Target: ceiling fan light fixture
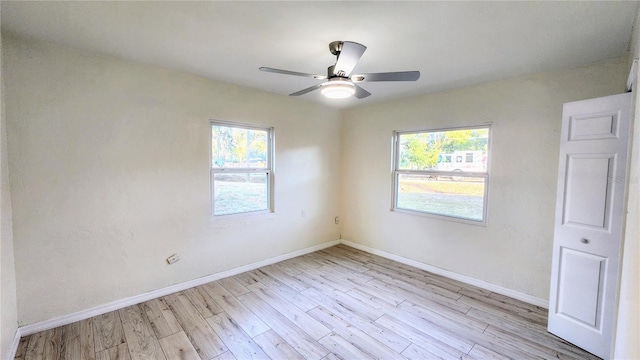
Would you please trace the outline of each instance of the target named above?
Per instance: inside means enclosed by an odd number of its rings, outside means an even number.
[[[300,96],[319,89],[322,95],[328,98],[335,99],[344,99],[353,96],[358,99],[364,99],[372,94],[355,83],[364,82],[403,81],[415,81],[419,79],[420,75],[420,71],[413,71],[366,73],[351,75],[357,64],[367,47],[361,44],[350,41],[335,41],[329,44],[330,52],[337,57],[335,64],[328,67],[326,76],[322,75],[312,74],[266,67],[260,67],[259,70],[272,73],[305,77],[325,80],[325,82],[316,84],[288,95],[291,96]]]
[[[356,87],[352,82],[340,79],[331,79],[323,84],[320,90],[321,94],[327,98],[336,99],[348,98],[356,93]]]

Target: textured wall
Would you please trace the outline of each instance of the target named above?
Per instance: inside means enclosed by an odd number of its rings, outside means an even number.
[[[68,50],[57,46],[7,38],[4,45],[7,71],[5,75],[8,144],[14,224],[15,253],[20,325],[41,321],[337,239],[340,228],[332,222],[339,209],[340,113],[323,106],[161,69]],[[275,214],[218,219],[210,216],[209,159],[210,119],[274,126],[275,130]],[[183,258],[172,266],[167,265],[164,258],[176,252]]]
[[[17,305],[13,239],[9,182],[6,130],[5,101],[3,61],[0,61],[0,155],[0,357],[6,358],[17,329]],[[0,39],[0,49],[3,47]],[[0,50],[0,60],[2,55]]]
[[[619,304],[618,319],[613,359],[640,359],[640,107],[639,103],[640,95],[638,88],[640,84],[640,75],[636,71],[633,91],[634,93],[633,130],[631,144],[631,166],[629,172],[628,204],[622,265]],[[631,58],[640,58],[640,19],[636,17],[632,39],[632,47]]]
[[[344,113],[343,203],[344,223],[343,238],[374,248],[415,260],[543,299],[548,299],[552,249],[560,128],[563,103],[624,92],[628,59],[622,58],[586,66],[512,79],[349,110]],[[392,186],[391,163],[391,137],[394,130],[433,129],[481,124],[492,122],[491,157],[488,208],[488,226],[484,227],[390,211]]]

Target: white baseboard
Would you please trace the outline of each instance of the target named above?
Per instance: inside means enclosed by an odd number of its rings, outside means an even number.
[[[548,309],[549,304],[547,300],[506,288],[467,276],[420,262],[400,256],[346,240],[342,239],[341,243],[348,246],[373,254],[408,265],[439,275],[500,294],[537,306]]]
[[[548,301],[543,299],[479,280],[471,277],[459,274],[423,263],[342,239],[329,242],[278,256],[232,269],[188,281],[138,295],[118,300],[92,308],[48,320],[27,325],[18,328],[11,349],[14,355],[21,336],[26,336],[83,320],[136,304],[184,290],[210,282],[256,269],[265,266],[327,248],[341,243],[348,246],[393,260],[427,271],[507,296],[541,307],[548,308]]]
[[[138,295],[115,301],[92,308],[84,310],[52,319],[23,326],[18,329],[21,335],[24,336],[66,325],[126,307],[201,285],[217,280],[252,270],[313,252],[339,244],[340,239],[296,251],[232,269],[202,277]]]
[[[8,350],[8,353],[6,359],[14,359],[22,336],[21,329],[17,328],[15,333],[14,338]]]

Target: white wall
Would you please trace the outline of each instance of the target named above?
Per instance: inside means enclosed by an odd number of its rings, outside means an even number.
[[[371,247],[543,299],[548,299],[551,261],[562,103],[624,92],[628,60],[622,58],[571,69],[545,73],[353,109],[344,113],[343,136],[343,238]],[[471,225],[390,211],[391,201],[391,138],[393,130],[431,129],[481,124],[492,121],[492,144],[487,227]]]
[[[622,264],[618,317],[613,359],[640,359],[640,122],[640,93],[638,89],[640,82],[640,74],[636,72],[634,87],[634,117],[632,131],[631,165],[629,173],[628,204]],[[640,58],[640,18],[636,17],[632,39],[632,47],[631,58]]]
[[[333,220],[339,213],[340,112],[317,104],[240,87],[162,69],[97,56],[50,45],[6,37],[4,42],[7,129],[12,197],[19,322],[24,325],[56,317],[337,239],[340,230]],[[275,214],[215,219],[210,214],[209,165],[210,119],[269,125],[275,127]],[[183,259],[169,267],[164,259],[175,252]]]
[[[6,133],[5,99],[4,82],[4,62],[0,59],[0,172],[0,358],[10,358],[8,354],[18,326],[17,319],[17,304],[14,253],[12,230],[11,208],[9,183]],[[0,58],[3,59],[1,36],[0,38]]]

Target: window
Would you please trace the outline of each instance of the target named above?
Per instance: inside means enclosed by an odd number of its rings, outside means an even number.
[[[489,173],[488,169],[490,150],[490,126],[485,126],[427,131],[394,132],[394,185],[393,210],[414,212],[431,216],[452,218],[465,222],[480,224],[486,224],[486,214]]]
[[[272,129],[213,121],[211,121],[211,171],[212,211],[215,216],[254,212],[268,212],[272,210],[272,165],[273,161],[272,150]]]

